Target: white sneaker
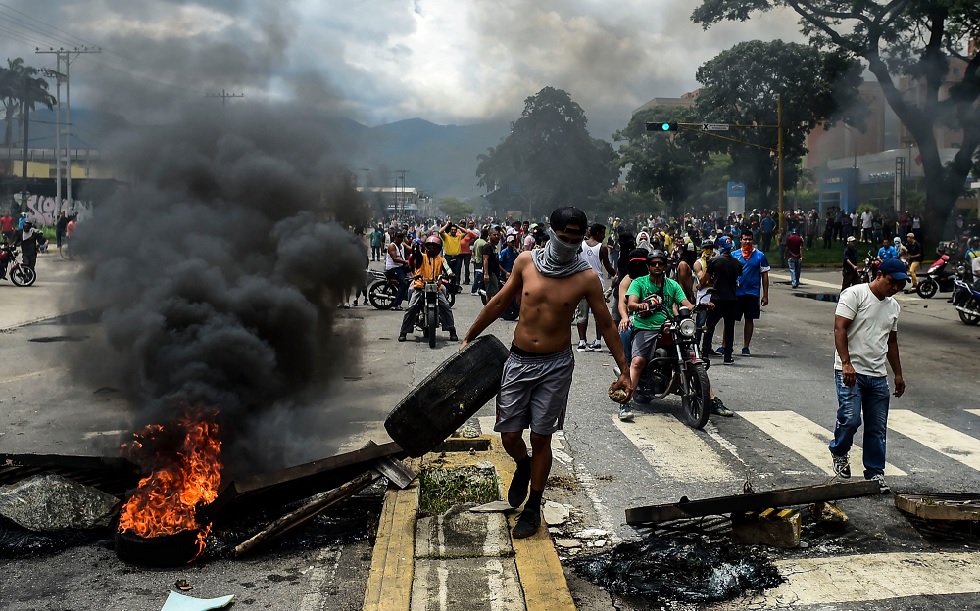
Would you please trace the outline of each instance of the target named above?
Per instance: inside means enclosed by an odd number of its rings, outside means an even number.
[[[633,412],[629,403],[621,405],[619,412],[619,419],[622,421],[632,421],[634,417]]]
[[[588,350],[588,348],[587,344],[585,340],[580,340],[576,348],[578,352],[584,352]]]

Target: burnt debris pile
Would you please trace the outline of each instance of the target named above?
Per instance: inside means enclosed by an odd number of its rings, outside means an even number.
[[[784,581],[768,557],[755,547],[734,546],[728,543],[693,535],[684,537],[664,538],[652,537],[646,540],[624,542],[605,552],[573,559],[569,563],[576,572],[611,592],[624,596],[641,597],[653,603],[680,602],[702,603],[729,600],[751,590],[760,590],[776,586]]]

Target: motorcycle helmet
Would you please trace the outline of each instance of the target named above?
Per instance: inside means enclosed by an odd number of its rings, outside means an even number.
[[[659,259],[666,263],[668,259],[667,255],[661,250],[654,249],[647,255],[646,260],[648,264],[653,261]]]
[[[441,248],[442,246],[442,241],[437,235],[431,235],[426,238],[424,243],[427,248],[431,243]]]
[[[702,249],[712,249],[714,248],[714,244],[711,239],[707,239],[702,241],[701,246]]]

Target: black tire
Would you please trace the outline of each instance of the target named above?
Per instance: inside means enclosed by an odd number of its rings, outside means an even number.
[[[372,306],[378,309],[389,309],[394,302],[397,293],[394,287],[386,282],[378,282],[370,286],[368,290],[368,299]]]
[[[454,306],[456,301],[456,293],[455,293],[451,291],[447,291],[447,300],[449,304],[450,308]]]
[[[699,430],[703,428],[708,421],[711,411],[710,384],[707,373],[701,363],[688,363],[684,372],[687,388],[687,394],[681,397],[685,417],[692,428]]]
[[[426,326],[428,343],[430,348],[435,348],[436,342],[437,320],[437,312],[433,309],[426,306]]]
[[[963,323],[972,326],[980,324],[980,312],[974,311],[970,313],[959,310],[957,312],[960,319]]]
[[[390,437],[413,457],[420,457],[442,442],[461,426],[499,391],[502,371],[509,352],[495,335],[487,335],[476,339],[460,352],[456,352],[434,370],[420,383],[390,412],[384,424]]]
[[[939,287],[937,282],[929,277],[920,281],[916,289],[916,292],[921,298],[928,299],[934,296],[938,291]]]
[[[36,280],[36,273],[34,269],[25,265],[20,265],[10,269],[10,279],[14,285],[21,287],[25,287],[33,285]]]
[[[117,532],[115,536],[115,550],[119,558],[126,562],[145,566],[162,567],[176,567],[188,564],[198,556],[203,549],[198,542],[200,530],[195,529],[181,531],[175,534],[149,538],[145,538],[128,531]]]

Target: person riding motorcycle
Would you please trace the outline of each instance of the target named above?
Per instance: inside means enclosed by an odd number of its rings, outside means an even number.
[[[444,273],[451,278],[453,273],[447,261],[439,254],[442,249],[442,241],[438,236],[430,235],[423,242],[424,254],[418,264],[415,272],[416,276],[409,294],[409,305],[403,319],[398,341],[402,342],[406,341],[408,333],[414,330],[419,311],[424,305],[422,300],[424,284],[438,282],[440,275]],[[446,296],[446,289],[443,285],[438,292],[438,308],[443,330],[449,332],[451,342],[459,341],[456,331],[453,314]]]

